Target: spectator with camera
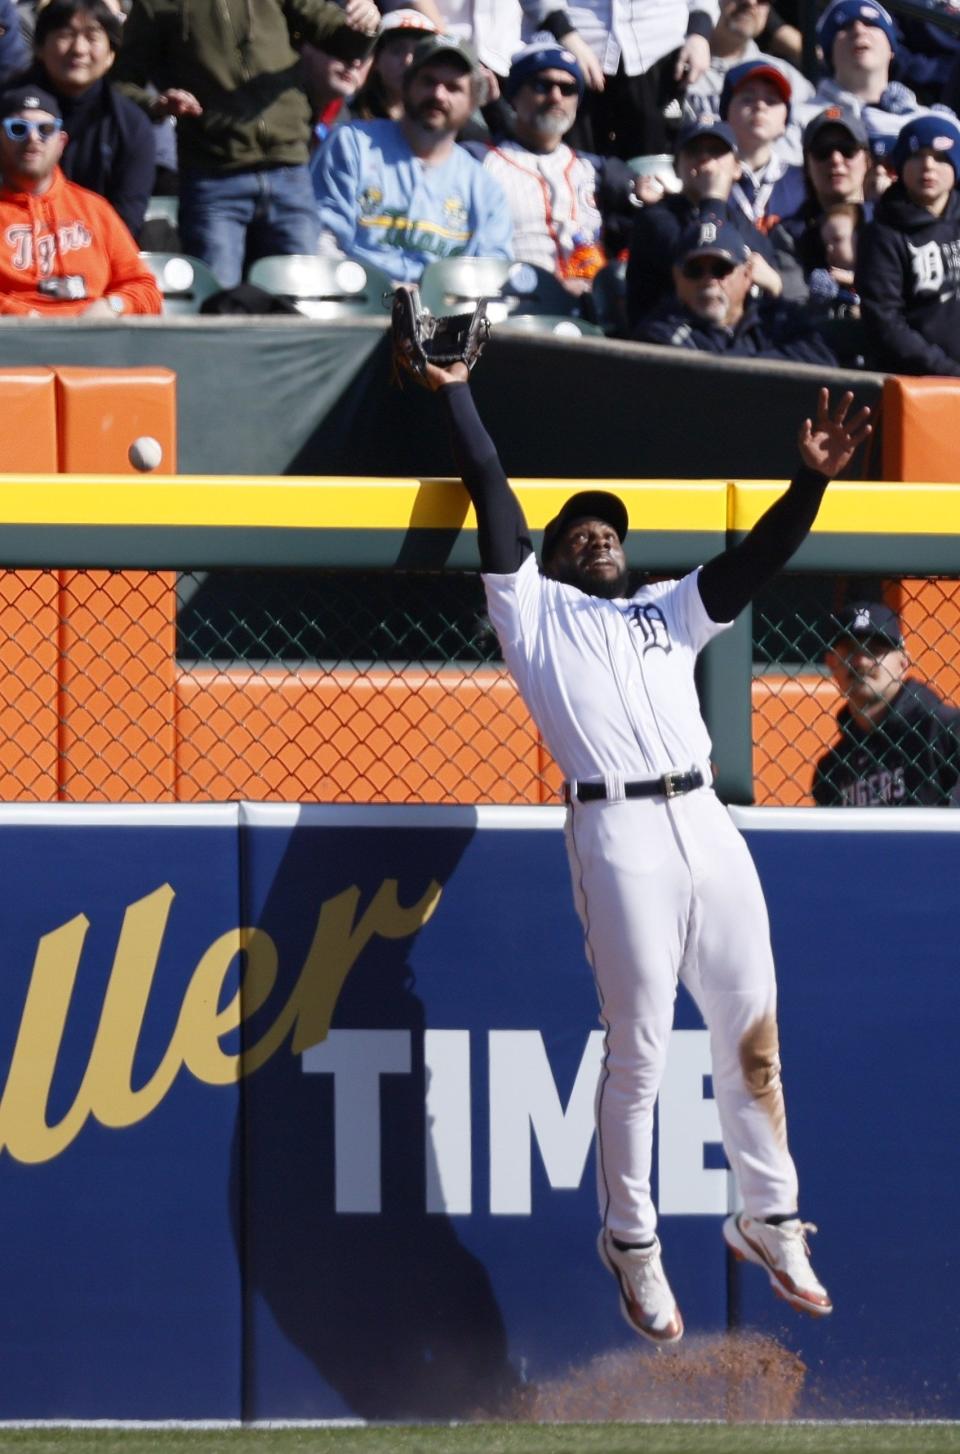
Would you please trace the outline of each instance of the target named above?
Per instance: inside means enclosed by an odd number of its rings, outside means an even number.
[[[152,274],[139,255],[133,237],[106,199],[68,180],[57,164],[67,142],[55,98],[29,85],[8,91],[0,100],[0,313],[24,316],[56,316],[83,315],[88,318],[116,318],[131,314],[161,314],[163,302]]]

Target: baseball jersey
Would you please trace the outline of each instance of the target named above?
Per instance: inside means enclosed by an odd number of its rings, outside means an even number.
[[[563,265],[578,248],[597,245],[603,222],[595,197],[597,174],[595,164],[562,143],[551,152],[537,154],[515,140],[506,140],[484,154],[483,167],[498,181],[506,197],[513,224],[513,245],[515,257],[552,273],[563,272]]]
[[[614,776],[645,778],[697,766],[710,783],[710,739],[700,711],[693,671],[699,650],[730,623],[718,623],[709,618],[698,587],[698,572],[643,588],[630,598],[606,600],[541,575],[534,556],[529,555],[514,574],[483,574],[490,617],[507,663],[523,699],[566,778],[585,780]]]
[[[512,259],[510,214],[500,186],[473,157],[456,144],[443,162],[428,165],[413,154],[399,123],[388,119],[352,123],[336,128],[311,160],[311,173],[318,204],[321,235],[351,257],[384,269],[396,282],[417,282],[427,264],[435,259],[467,255]]]

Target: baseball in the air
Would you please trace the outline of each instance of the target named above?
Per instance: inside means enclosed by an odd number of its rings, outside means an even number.
[[[158,440],[151,436],[141,436],[134,440],[128,449],[128,457],[131,463],[137,470],[146,472],[154,470],[161,464],[163,457],[163,450]]]

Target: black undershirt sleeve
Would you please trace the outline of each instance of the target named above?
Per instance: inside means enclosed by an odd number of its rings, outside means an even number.
[[[532,549],[528,528],[519,501],[508,483],[494,445],[479,417],[468,384],[448,384],[438,394],[446,413],[453,452],[458,470],[475,507],[478,525],[478,542],[482,571],[491,574],[510,574],[517,571]]]
[[[761,517],[743,541],[706,563],[701,570],[698,580],[699,590],[710,619],[719,622],[731,621],[786,564],[807,536],[816,516],[829,480],[824,475],[802,466],[786,491]]]

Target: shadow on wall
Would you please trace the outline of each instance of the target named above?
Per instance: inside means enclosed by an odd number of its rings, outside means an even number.
[[[304,1062],[290,1050],[290,1040],[245,1082],[233,1153],[231,1199],[243,1221],[234,1229],[245,1274],[245,1417],[353,1415],[371,1419],[445,1419],[506,1409],[518,1384],[508,1359],[504,1323],[485,1268],[461,1243],[448,1215],[426,1212],[424,1010],[408,960],[411,937],[400,939],[372,937],[347,976],[333,1015],[334,1031],[401,1032],[391,1037],[342,1036],[338,1044],[409,1046],[409,1071],[377,1078],[346,1066],[343,1074],[304,1073],[318,1052]],[[299,827],[290,834],[280,863],[267,866],[269,831],[252,837],[246,870],[251,918],[276,942],[281,966],[270,1004],[286,1004],[308,952],[319,905],[353,884],[364,885],[353,923],[358,924],[384,879],[397,878],[397,901],[404,906],[421,900],[426,874],[402,874],[401,835],[338,832],[336,863],[323,863],[318,831]],[[432,877],[442,885],[454,872],[472,831],[431,833]],[[380,1196],[380,1212],[336,1211],[338,1156],[341,1196],[348,1201]],[[380,1113],[380,1181],[373,1189],[363,1169],[376,1174],[377,1099]],[[248,1044],[257,1039],[258,1017],[252,1016]],[[337,1094],[344,1096],[335,1136]]]

